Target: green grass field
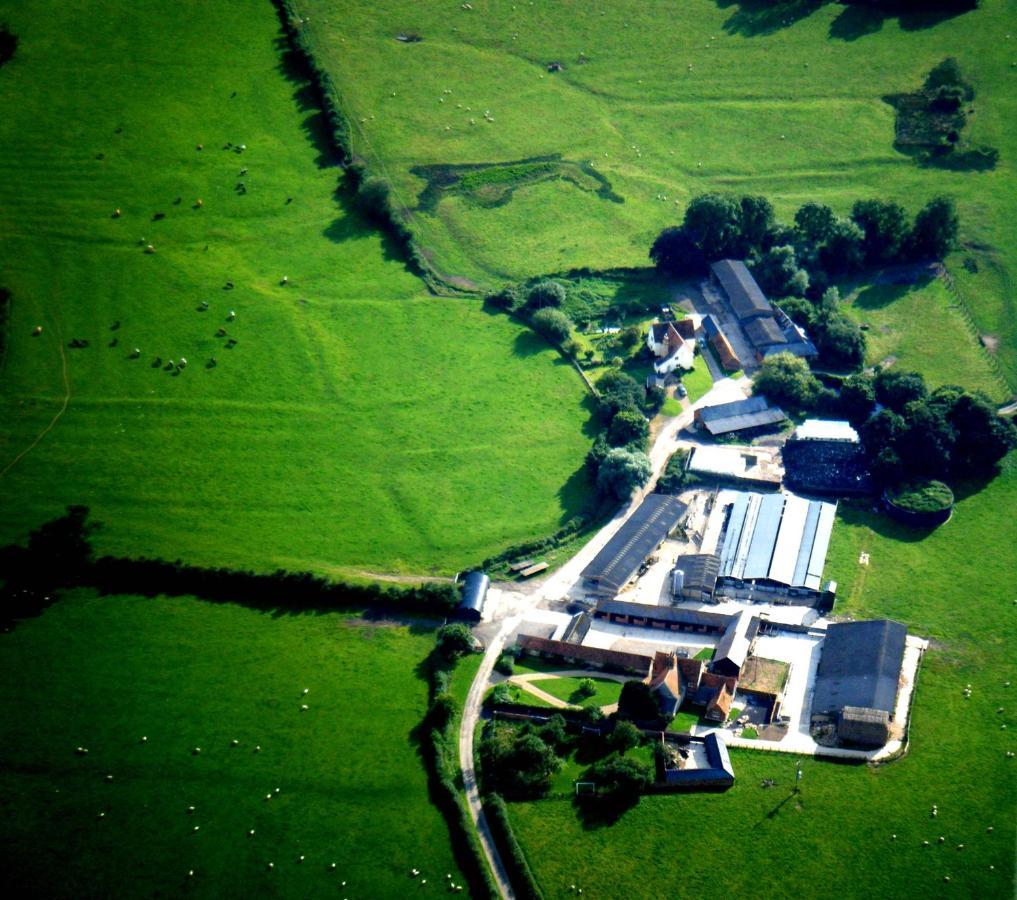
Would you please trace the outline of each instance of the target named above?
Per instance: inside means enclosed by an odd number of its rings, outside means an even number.
[[[842,504],[825,573],[840,584],[836,615],[896,617],[933,642],[921,669],[913,713],[910,752],[905,758],[876,769],[804,759],[801,798],[791,795],[798,757],[733,750],[736,786],[724,795],[649,796],[610,827],[586,828],[568,800],[511,805],[512,823],[547,897],[566,897],[573,882],[591,897],[685,895],[770,897],[806,893],[811,897],[1010,896],[1013,883],[1017,777],[1005,751],[1017,749],[1017,687],[1006,689],[1003,682],[1017,680],[1012,574],[1017,567],[1016,530],[1007,512],[1017,501],[1017,459],[1009,458],[1003,475],[987,486],[973,485],[960,492],[951,522],[930,533],[899,526],[861,506]],[[724,859],[724,879],[716,879],[715,860]],[[857,564],[861,551],[870,553],[870,566]],[[970,682],[973,698],[965,701],[961,689]],[[768,777],[778,782],[773,790],[759,786]],[[934,802],[940,808],[937,819],[929,817]],[[689,829],[690,819],[704,824]]]
[[[785,217],[806,200],[821,201],[845,214],[856,199],[875,196],[898,200],[913,211],[930,196],[945,192],[958,200],[965,246],[951,265],[971,256],[979,272],[958,280],[982,332],[1001,338],[999,353],[1013,385],[1017,383],[1017,330],[1012,287],[1017,255],[1010,228],[1017,212],[1015,113],[1011,0],[983,0],[978,10],[951,18],[897,18],[823,2],[773,4],[703,0],[681,3],[544,3],[480,0],[466,8],[392,0],[352,6],[331,0],[298,0],[316,55],[334,74],[354,128],[353,150],[395,187],[400,204],[412,213],[428,181],[410,172],[412,166],[515,162],[549,154],[592,165],[625,202],[614,202],[565,179],[522,183],[507,203],[491,209],[462,194],[443,199],[433,212],[413,212],[413,227],[440,270],[485,284],[579,266],[643,265],[654,234],[677,219],[689,197],[710,190],[764,193]],[[953,55],[978,92],[969,140],[999,148],[1001,162],[990,172],[957,172],[921,167],[894,148],[894,111],[882,96],[916,89],[932,66]],[[409,44],[394,39],[406,31],[423,39]],[[551,61],[563,63],[564,71],[547,72]]]
[[[917,288],[893,286],[870,286],[850,295],[842,310],[857,322],[868,324],[866,364],[874,365],[890,361],[897,369],[922,372],[931,388],[946,384],[956,384],[983,391],[996,401],[1004,400],[1008,393],[1006,384],[992,367],[989,359],[947,290],[940,281],[935,281]]]
[[[232,605],[214,605],[188,598],[97,597],[81,590],[0,638],[0,829],[5,880],[17,896],[75,897],[230,896],[402,896],[408,888],[408,870],[415,866],[439,882],[455,869],[446,824],[428,799],[425,774],[410,735],[426,709],[427,685],[414,671],[433,646],[431,623],[405,624],[344,614],[275,616]]]
[[[539,680],[532,684],[550,695],[574,705],[586,707],[601,707],[617,703],[621,692],[622,684],[617,681],[590,676],[596,687],[596,692],[589,697],[581,698],[577,693],[583,679],[575,676],[565,676],[557,678]]]
[[[340,571],[452,572],[506,546],[551,532],[588,503],[581,462],[591,439],[586,392],[576,373],[533,333],[473,303],[429,298],[383,238],[352,213],[321,139],[322,119],[309,88],[283,55],[279,23],[268,0],[223,4],[119,4],[3,3],[0,16],[20,38],[17,54],[0,72],[0,282],[14,294],[9,348],[0,379],[0,543],[18,539],[71,503],[86,503],[106,526],[98,542],[101,552],[155,555],[200,563]],[[154,357],[190,362],[178,376],[153,365]],[[87,349],[66,348],[75,337],[90,341]],[[67,410],[46,432],[67,397]]]

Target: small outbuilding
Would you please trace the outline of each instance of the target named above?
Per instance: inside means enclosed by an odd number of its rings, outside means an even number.
[[[460,587],[462,598],[456,609],[457,618],[476,623],[481,621],[484,606],[490,583],[488,576],[480,571],[470,571],[461,576]]]

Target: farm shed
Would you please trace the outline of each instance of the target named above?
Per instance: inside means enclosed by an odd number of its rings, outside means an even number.
[[[778,461],[779,451],[773,448],[761,447],[744,448],[725,446],[698,445],[693,448],[687,466],[688,471],[706,480],[726,480],[742,482],[747,486],[779,487],[783,478],[784,470]]]
[[[644,679],[649,677],[653,660],[651,656],[591,647],[524,634],[519,636],[517,643],[522,653],[560,660],[569,664],[580,664],[617,672],[636,675]]]
[[[672,737],[666,742],[677,743],[691,762],[679,765],[663,763],[662,781],[665,786],[673,790],[689,790],[715,788],[726,789],[734,784],[735,776],[726,744],[713,731],[703,738],[693,737],[677,741]],[[702,751],[701,755],[694,750],[700,747]]]
[[[788,343],[782,330],[773,317],[761,317],[748,322],[744,327],[746,335],[758,352],[770,347],[782,346]]]
[[[845,437],[824,438],[814,437],[800,438],[797,434],[783,446],[782,456],[785,468],[785,483],[792,489],[810,493],[837,496],[862,496],[872,493],[873,485],[862,444]]]
[[[592,593],[612,598],[635,576],[641,566],[660,546],[677,525],[687,510],[687,505],[671,496],[652,494],[647,496],[582,573],[584,587]]]
[[[673,574],[673,595],[675,599],[699,602],[709,602],[712,598],[720,568],[720,558],[714,554],[691,554],[677,558]]]
[[[892,721],[905,650],[906,630],[905,625],[889,620],[867,621],[833,624],[828,627],[817,672],[812,707],[813,722],[818,718],[839,718],[841,727],[846,726],[851,740],[875,730],[876,720],[869,713],[886,713],[887,722]]]
[[[715,650],[711,668],[716,674],[727,676],[739,676],[759,628],[759,619],[753,616],[749,610],[743,610],[729,625]]]
[[[773,316],[773,307],[743,262],[739,260],[724,259],[711,264],[711,274],[713,279],[723,290],[737,318],[744,323],[756,318]]]
[[[462,597],[456,609],[457,617],[472,622],[480,622],[486,597],[490,582],[487,575],[479,571],[470,571],[463,576],[461,586]]]
[[[716,351],[722,367],[726,371],[735,371],[741,368],[741,362],[732,347],[728,339],[711,314],[703,317],[703,329],[707,339]]]
[[[766,582],[785,587],[807,589],[818,593],[836,512],[836,504],[802,498],[792,494],[765,494],[729,491],[720,493],[714,514],[726,517],[720,553],[721,565],[720,578],[738,582]]]
[[[770,405],[765,396],[754,396],[743,400],[703,407],[695,411],[695,422],[713,436],[717,436],[734,432],[765,427],[785,421],[786,416],[782,409]]]
[[[619,600],[603,599],[597,602],[593,615],[595,619],[607,620],[619,624],[637,625],[674,631],[690,631],[704,633],[717,633],[725,631],[732,620],[732,616],[714,612],[680,607],[648,605]]]
[[[860,442],[858,433],[847,421],[837,420],[807,419],[795,429],[792,440],[812,440],[846,442],[856,444]]]

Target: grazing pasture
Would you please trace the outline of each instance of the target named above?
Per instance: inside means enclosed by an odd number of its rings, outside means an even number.
[[[841,504],[825,573],[840,584],[835,615],[896,618],[933,642],[920,671],[913,713],[910,751],[906,757],[877,769],[774,754],[733,749],[736,785],[724,795],[647,796],[612,825],[583,823],[570,801],[555,799],[509,806],[514,830],[547,897],[565,897],[574,882],[589,896],[663,896],[693,892],[703,897],[782,896],[792,890],[816,898],[943,896],[945,876],[962,896],[1004,896],[1012,892],[1017,778],[1007,751],[1017,750],[1017,685],[1013,647],[1017,641],[1012,580],[1017,564],[1015,526],[1007,513],[1017,502],[1017,462],[1011,455],[1001,476],[988,485],[959,492],[953,519],[933,532],[901,526],[859,504]],[[800,796],[792,794],[797,764],[803,767]],[[723,881],[716,879],[715,860],[725,860]],[[858,564],[861,552],[870,554],[867,566]],[[761,788],[764,779],[774,779],[776,788]]]
[[[0,17],[19,38],[17,52],[0,74],[0,285],[12,292],[8,346],[0,380],[0,543],[16,540],[72,503],[86,504],[106,527],[98,539],[99,552],[167,557],[205,564],[340,572],[390,571],[450,573],[509,545],[552,532],[586,506],[588,492],[580,471],[589,444],[587,394],[575,372],[549,346],[516,323],[484,313],[479,302],[429,298],[386,239],[357,216],[328,151],[313,93],[285,49],[278,20],[268,0],[215,4],[129,4],[32,2],[0,4]]]
[[[765,194],[785,221],[802,202],[819,200],[845,215],[856,200],[875,196],[899,201],[913,214],[930,197],[944,192],[958,201],[964,246],[949,263],[956,270],[964,260],[976,270],[958,281],[981,331],[1001,339],[999,353],[1013,388],[1017,383],[1017,322],[1011,285],[1017,265],[1011,225],[1017,215],[1015,182],[1017,95],[1013,90],[1015,42],[1012,5],[1006,0],[983,0],[979,9],[958,15],[885,16],[877,11],[825,2],[772,4],[723,0],[562,3],[496,0],[444,5],[391,0],[353,4],[326,0],[296,0],[316,57],[333,74],[352,125],[354,152],[391,185],[438,270],[483,284],[585,266],[643,265],[654,235],[679,218],[689,197],[711,190]],[[988,171],[957,171],[923,166],[895,148],[895,110],[883,97],[915,89],[933,66],[953,55],[977,92],[965,139],[1000,149],[1000,162]],[[421,204],[434,171],[471,165],[501,167],[497,205],[464,191],[446,194],[438,205]],[[622,202],[609,201],[575,177],[531,168],[548,157],[590,166]],[[410,29],[422,39],[410,44],[394,39]]]
[[[427,780],[411,735],[427,708],[427,683],[415,670],[433,646],[433,625],[426,621],[409,624],[348,614],[273,615],[235,605],[215,605],[189,598],[101,597],[80,590],[0,638],[0,842],[5,881],[13,895],[54,897],[250,896],[400,896],[413,886],[408,871],[415,866],[437,886],[449,872],[459,882],[445,821],[428,799]]]

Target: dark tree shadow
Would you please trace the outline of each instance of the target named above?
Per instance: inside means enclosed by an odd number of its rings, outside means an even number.
[[[541,336],[530,330],[526,330],[519,333],[516,337],[513,346],[513,354],[522,357],[530,357],[546,351],[549,345],[547,341]]]
[[[865,36],[876,33],[882,29],[886,16],[883,11],[867,6],[852,5],[846,7],[830,25],[829,34],[831,38],[847,41],[853,41]]]
[[[824,5],[828,0],[785,0],[775,3],[769,0],[718,0],[718,7],[723,8],[738,6],[722,26],[727,33],[751,37],[768,35],[789,27],[806,18]]]

